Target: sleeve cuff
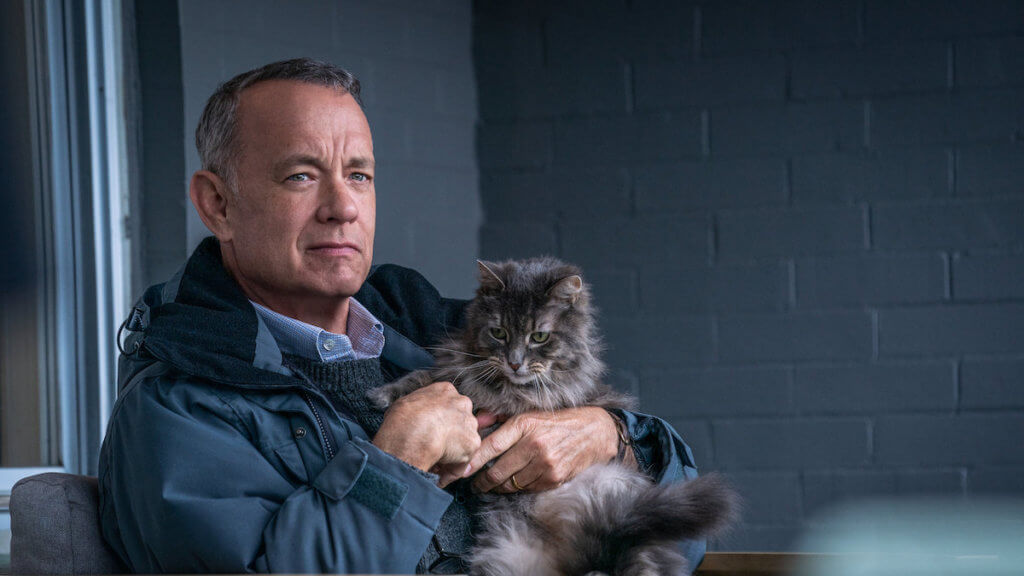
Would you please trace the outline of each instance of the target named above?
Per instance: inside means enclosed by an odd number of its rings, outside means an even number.
[[[331,499],[353,498],[389,521],[402,511],[434,532],[442,517],[453,497],[436,486],[437,476],[423,472],[381,450],[366,440],[355,438],[341,446],[337,455],[332,459],[313,483],[314,488]]]

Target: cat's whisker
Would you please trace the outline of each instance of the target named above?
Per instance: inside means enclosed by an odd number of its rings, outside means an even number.
[[[483,365],[487,364],[487,361],[478,361],[467,366],[461,369],[455,377],[450,381],[454,384],[457,384],[459,380],[466,371],[475,369]]]

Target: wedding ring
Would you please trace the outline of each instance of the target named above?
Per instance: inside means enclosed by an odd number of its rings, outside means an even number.
[[[524,489],[519,484],[516,479],[514,474],[512,475],[511,476],[511,482],[516,491],[521,491]]]

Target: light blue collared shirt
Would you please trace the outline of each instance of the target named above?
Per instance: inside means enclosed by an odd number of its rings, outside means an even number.
[[[257,303],[250,301],[275,339],[282,353],[295,355],[308,359],[326,362],[348,361],[379,357],[384,346],[384,325],[354,298],[349,298],[349,313],[347,321],[347,334],[335,334],[313,325],[283,315]]]

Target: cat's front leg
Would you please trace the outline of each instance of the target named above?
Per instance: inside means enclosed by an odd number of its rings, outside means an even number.
[[[431,370],[418,370],[410,373],[394,382],[369,390],[366,395],[377,408],[385,410],[398,399],[418,389],[426,386],[434,382]]]

